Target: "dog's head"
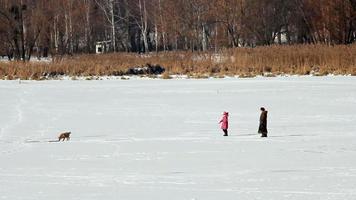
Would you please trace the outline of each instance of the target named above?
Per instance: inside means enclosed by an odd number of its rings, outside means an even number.
[[[60,134],[60,137],[69,137],[71,133],[72,132],[64,132]]]

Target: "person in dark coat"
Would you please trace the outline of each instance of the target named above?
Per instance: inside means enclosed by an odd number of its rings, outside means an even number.
[[[268,134],[267,127],[267,115],[268,111],[263,107],[261,107],[260,110],[261,110],[260,121],[258,132],[258,133],[262,134],[261,137],[267,137],[267,132]]]

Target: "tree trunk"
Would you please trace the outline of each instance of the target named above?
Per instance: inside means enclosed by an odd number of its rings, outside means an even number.
[[[26,56],[25,43],[26,37],[25,39],[26,28],[24,22],[23,13],[22,4],[23,6],[23,1],[21,0],[20,2],[19,9],[18,7],[20,18],[19,17],[20,25],[20,29],[21,45],[21,57],[23,62],[27,61],[26,60]]]
[[[65,44],[63,48],[62,46],[61,54],[65,54],[65,51],[66,53],[68,49],[69,37],[69,25],[68,14],[66,13],[64,14],[65,22],[65,29],[64,42]]]
[[[145,0],[139,0],[139,6],[141,14],[141,32],[144,45],[144,51],[142,52],[147,52],[149,51],[148,42],[147,34],[148,24],[146,5],[146,1]],[[142,1],[143,1],[143,5],[142,6]]]
[[[128,0],[124,0],[124,6],[125,10],[124,21],[125,34],[126,40],[125,49],[127,52],[132,51],[132,44],[130,36],[130,31],[131,27],[130,22],[130,12],[129,7]]]
[[[158,47],[159,43],[158,36],[158,30],[157,23],[155,23],[155,42],[156,52],[158,52]]]
[[[73,30],[72,17],[72,11],[71,13],[72,6],[72,2],[70,2],[71,6],[70,4],[69,15],[69,49],[70,47],[69,51],[71,55],[73,54],[74,50],[73,34]]]
[[[116,52],[116,38],[115,23],[114,8],[114,0],[110,0],[110,12],[111,18],[112,38],[112,47],[114,52]]]
[[[161,1],[163,0],[159,0],[159,12],[161,27],[162,31],[161,36],[162,34],[163,51],[166,51],[166,37],[165,28],[163,20],[162,10]]]
[[[205,51],[207,50],[207,38],[205,25],[203,22],[202,27],[202,50]]]
[[[58,16],[55,16],[54,21],[54,42],[55,54],[58,54],[59,41],[59,37],[58,22]]]
[[[86,52],[89,53],[91,52],[91,37],[90,20],[90,9],[91,5],[90,0],[84,0],[85,8],[85,38],[86,48]]]

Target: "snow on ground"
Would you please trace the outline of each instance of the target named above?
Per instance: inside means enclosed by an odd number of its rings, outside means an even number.
[[[48,63],[52,62],[52,58],[50,57],[36,57],[32,56],[30,59],[30,62],[39,62]],[[0,62],[5,62],[5,63],[9,62],[9,60],[7,56],[0,56]]]
[[[294,200],[347,200],[356,199],[356,77],[279,77],[275,78],[183,80],[39,81],[0,81],[0,199],[21,200],[75,200],[153,199],[158,200],[204,199],[275,200],[289,199]],[[269,138],[261,139],[257,133],[260,106],[265,106],[269,111]],[[223,137],[218,123],[223,111],[230,111],[230,137]],[[70,142],[47,142],[55,139],[60,131],[73,131]]]

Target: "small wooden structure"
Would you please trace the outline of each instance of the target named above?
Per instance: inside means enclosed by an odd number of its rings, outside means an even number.
[[[95,48],[96,50],[96,54],[100,54],[108,52],[110,49],[111,44],[111,40],[107,40],[109,41],[100,41],[96,42],[96,46],[95,44],[96,48]]]

